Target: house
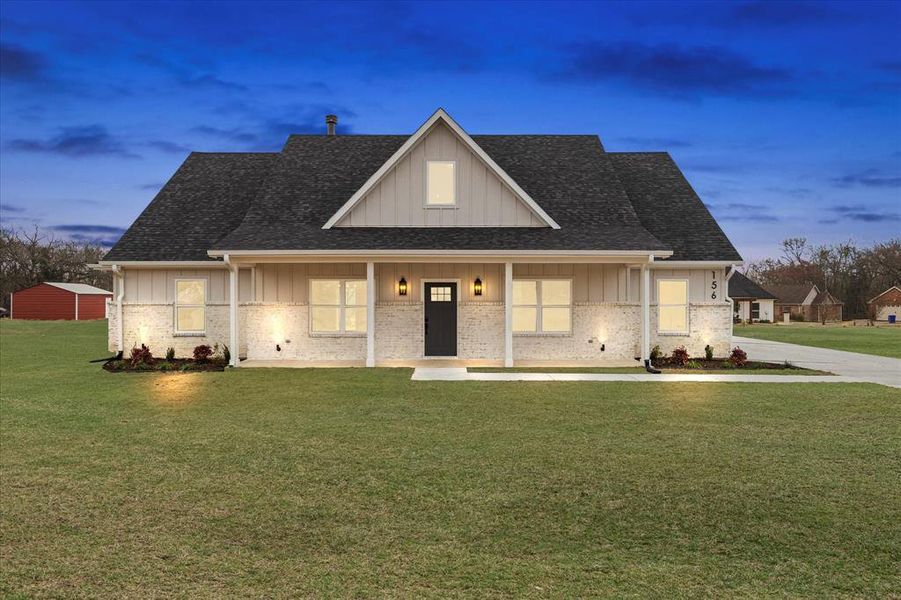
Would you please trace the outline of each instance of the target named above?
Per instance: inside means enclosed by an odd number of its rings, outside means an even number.
[[[34,320],[84,320],[103,319],[107,317],[106,310],[107,300],[112,298],[112,292],[86,284],[54,282],[45,282],[11,293],[10,318]]]
[[[742,259],[667,153],[607,153],[596,135],[470,135],[440,108],[411,135],[335,135],[336,116],[326,116],[327,135],[291,135],[279,153],[192,153],[99,265],[114,272],[116,307],[109,326],[110,349],[122,351],[140,343],[186,356],[197,343],[226,343],[233,360],[351,361],[359,365],[404,364],[440,356],[512,365],[519,360],[598,363],[647,357],[653,344],[666,351],[683,344],[698,355],[708,343],[725,356],[731,343],[731,305],[725,293],[727,276]]]
[[[774,304],[776,297],[740,272],[736,272],[730,277],[728,285],[729,295],[733,302],[733,313],[736,320],[744,322],[772,322],[774,318]]]
[[[777,320],[782,320],[784,314],[789,314],[791,319],[817,322],[822,321],[824,317],[828,321],[841,321],[843,304],[826,290],[820,290],[815,284],[782,284],[778,285],[770,285],[768,289],[777,299],[775,303],[775,315]]]
[[[880,321],[889,321],[889,315],[895,315],[895,321],[901,313],[901,287],[896,285],[887,289],[872,299],[868,301],[868,306],[875,316],[875,320]]]

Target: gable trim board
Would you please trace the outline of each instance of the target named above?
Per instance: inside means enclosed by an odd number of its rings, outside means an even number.
[[[523,190],[441,107],[417,129],[401,146],[351,197],[321,228],[330,229],[340,223],[366,195],[376,187],[382,180],[414,147],[431,129],[437,122],[442,121],[473,152],[509,187],[519,199],[549,227],[560,230],[560,225],[549,216],[528,193]]]

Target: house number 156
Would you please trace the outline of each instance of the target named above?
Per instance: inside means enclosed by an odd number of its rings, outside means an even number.
[[[714,269],[712,272],[711,291],[711,299],[717,299],[717,291],[718,284],[716,279],[717,273]]]

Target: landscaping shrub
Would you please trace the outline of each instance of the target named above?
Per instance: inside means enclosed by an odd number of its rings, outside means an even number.
[[[229,346],[223,345],[223,349],[222,354],[223,356],[223,360],[226,365],[230,364],[230,351],[228,347]]]
[[[685,365],[686,368],[693,369],[699,369],[703,368],[703,365],[699,362],[695,360],[689,360]]]
[[[170,361],[174,360],[175,356],[175,352],[173,347],[169,347],[166,351],[165,357],[167,361]]]
[[[747,361],[747,356],[746,352],[739,347],[735,347],[731,352],[729,357],[729,361],[733,366],[738,367],[744,367]]]
[[[661,350],[659,345],[656,345],[651,349],[649,357],[652,363],[660,359],[662,354]]]
[[[708,360],[712,360],[714,356],[714,352],[712,346],[708,344],[708,345],[705,346],[705,359]]]
[[[686,348],[682,345],[673,350],[672,357],[672,362],[677,365],[681,366],[685,366],[688,362],[690,358],[689,353]]]
[[[139,365],[149,365],[153,363],[153,356],[149,348],[145,345],[141,344],[140,348],[136,347],[132,348],[129,361],[131,366],[135,367]]]
[[[208,345],[203,344],[195,347],[193,351],[193,357],[196,362],[201,363],[207,362],[213,354],[213,349]]]

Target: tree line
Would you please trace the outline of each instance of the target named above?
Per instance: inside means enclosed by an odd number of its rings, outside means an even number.
[[[106,252],[101,246],[88,242],[61,240],[36,228],[30,231],[17,230],[10,228],[0,228],[0,290],[2,306],[8,310],[12,292],[46,281],[73,283],[84,283],[108,290],[112,289],[111,273],[89,269],[88,264],[98,263]]]
[[[901,283],[901,237],[868,247],[859,247],[852,242],[815,246],[802,237],[785,239],[782,244],[782,256],[748,263],[744,273],[764,286],[771,284],[813,284],[831,293],[844,303],[844,315],[848,318],[863,318],[868,316],[867,301],[891,286]],[[29,232],[0,227],[0,291],[3,307],[9,309],[10,293],[46,281],[84,283],[111,290],[111,273],[92,270],[87,265],[101,261],[106,251],[95,243],[61,240],[36,228]]]
[[[822,245],[811,245],[805,237],[788,238],[782,242],[782,256],[748,263],[744,274],[764,286],[775,284],[816,284],[820,290],[827,291],[844,303],[843,313],[845,318],[870,318],[870,313],[867,302],[891,286],[901,284],[901,237],[867,247],[859,247],[850,241],[841,243]]]

